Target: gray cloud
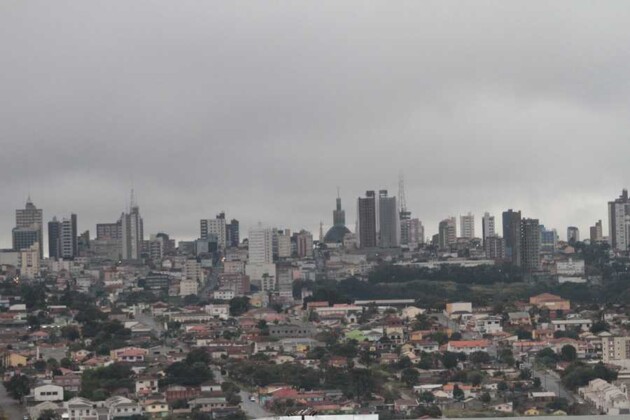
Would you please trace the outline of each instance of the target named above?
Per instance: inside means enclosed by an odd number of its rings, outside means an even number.
[[[353,2],[250,2],[160,1],[108,2],[7,0],[0,5],[0,178],[3,186],[0,204],[0,245],[9,246],[14,209],[22,206],[28,192],[49,218],[77,212],[81,228],[94,230],[94,223],[116,219],[125,206],[130,187],[135,186],[148,232],[166,231],[182,239],[196,235],[199,217],[211,217],[223,209],[247,226],[257,222],[316,231],[320,220],[329,225],[336,187],[340,185],[350,225],[354,220],[355,198],[366,190],[387,187],[395,192],[399,170],[406,172],[408,205],[433,233],[440,218],[458,214],[518,208],[563,233],[570,223],[584,230],[597,219],[606,219],[606,204],[628,181],[630,69],[630,6],[625,2],[558,1],[554,2]]]

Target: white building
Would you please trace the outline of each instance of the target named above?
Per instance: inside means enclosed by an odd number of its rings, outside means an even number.
[[[226,222],[225,218],[220,216],[214,219],[202,219],[200,222],[200,237],[202,240],[206,240],[213,236],[217,237],[217,244],[220,249],[225,249],[226,245],[226,237],[227,233],[226,226]]]
[[[583,331],[587,331],[591,328],[593,323],[591,320],[587,319],[571,318],[573,319],[557,320],[552,320],[551,324],[555,331],[563,331],[575,329],[579,329]]]
[[[197,295],[198,293],[198,287],[199,285],[197,281],[193,280],[183,279],[180,283],[180,290],[179,295],[183,297],[190,295]]]
[[[40,270],[40,249],[38,243],[34,243],[30,248],[21,250],[19,253],[20,257],[20,275],[26,278],[32,279],[39,276]]]
[[[273,262],[273,234],[272,229],[260,227],[250,229],[249,234],[249,249],[248,262],[246,268],[246,274],[250,277],[251,281],[261,281],[264,275],[273,276],[275,279],[276,271]]]
[[[225,320],[229,318],[229,304],[209,304],[204,307],[204,311],[214,317]]]
[[[139,208],[135,203],[132,192],[131,208],[129,213],[123,213],[121,217],[122,237],[122,258],[128,260],[135,260],[140,259],[144,242],[143,229],[143,220],[140,215]]]
[[[599,411],[609,415],[613,415],[630,414],[630,402],[628,399],[627,390],[624,385],[620,388],[601,379],[597,378],[589,382],[587,386],[578,389],[579,394],[586,400],[592,403]]]
[[[495,227],[495,217],[490,215],[488,212],[485,212],[482,221],[482,232],[484,244],[488,237],[492,237],[496,236]]]
[[[58,401],[63,401],[64,397],[64,391],[63,387],[57,385],[47,384],[48,385],[43,385],[33,388],[32,392],[34,401],[38,402],[51,401],[51,402]]]
[[[183,269],[183,280],[190,280],[194,281],[198,283],[203,283],[204,278],[203,271],[201,264],[197,259],[193,258],[188,258],[185,262]]]
[[[460,216],[460,225],[461,237],[471,239],[475,237],[474,215],[469,212],[467,215]]]

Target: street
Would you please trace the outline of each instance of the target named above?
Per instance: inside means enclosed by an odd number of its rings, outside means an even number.
[[[250,401],[251,393],[242,390],[239,394],[242,400],[241,403],[241,407],[243,411],[248,417],[252,418],[256,418],[270,417],[274,416],[273,414],[268,412],[262,407],[258,403]]]
[[[24,407],[19,404],[7,394],[7,392],[3,385],[0,385],[0,407],[4,415],[9,419],[22,419],[27,413]]]
[[[252,402],[250,399],[251,395],[248,391],[241,390],[239,394],[241,398],[241,408],[246,415],[251,418],[255,418],[270,417],[274,415],[268,412],[256,402]],[[220,369],[216,367],[212,367],[215,382],[220,383],[224,381],[223,375],[221,373]]]

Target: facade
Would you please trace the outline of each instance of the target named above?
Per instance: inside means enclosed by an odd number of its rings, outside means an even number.
[[[630,337],[626,336],[601,336],[602,348],[602,359],[604,363],[609,363],[615,361],[626,360],[630,359]]]
[[[488,237],[492,237],[496,235],[495,228],[495,217],[490,215],[488,212],[485,212],[482,221],[482,238],[485,246],[485,242]]]
[[[357,201],[357,226],[356,230],[357,238],[357,246],[360,248],[371,248],[376,247],[377,243],[376,226],[376,200],[374,191],[366,191],[365,198],[359,197]]]
[[[313,237],[311,233],[303,230],[297,234],[296,240],[297,246],[297,251],[298,257],[302,258],[307,257],[312,257],[313,253]]]
[[[379,231],[379,246],[385,248],[397,247],[400,243],[399,236],[399,217],[396,202],[396,197],[389,197],[387,190],[379,190],[378,209]]]
[[[40,256],[41,254],[38,243],[34,243],[30,248],[26,249],[22,249],[20,252],[20,272],[21,276],[31,279],[37,277],[40,272]]]
[[[510,209],[502,213],[503,231],[503,235],[505,242],[505,260],[516,266],[521,266],[521,212]]]
[[[475,238],[475,228],[474,215],[469,212],[467,215],[460,216],[460,236],[464,238],[471,239]]]
[[[527,271],[538,271],[540,268],[540,229],[538,219],[522,219],[521,234],[522,267]]]
[[[139,208],[135,203],[132,195],[132,205],[129,213],[123,213],[121,217],[122,241],[122,258],[128,260],[137,260],[141,258],[142,249],[144,241],[143,226],[143,220],[140,215]]]
[[[621,195],[615,200],[608,203],[609,229],[609,236],[611,245],[614,250],[623,251],[627,251],[629,246],[630,220],[630,201],[627,189],[623,189]]]
[[[455,217],[451,217],[441,221],[439,224],[438,234],[439,236],[439,249],[444,250],[450,249],[450,245],[455,243],[457,239],[456,222]]]
[[[38,402],[51,401],[63,401],[64,397],[64,388],[57,385],[44,385],[33,388],[32,392],[34,401]]]
[[[118,222],[112,223],[101,223],[96,225],[96,240],[122,240],[122,222],[120,219]]]
[[[503,238],[498,236],[487,236],[484,241],[484,248],[486,255],[487,259],[498,260],[505,260],[505,242]]]
[[[591,243],[603,242],[603,235],[602,222],[603,221],[599,220],[595,224],[595,225],[590,227],[590,239]]]
[[[48,224],[48,252],[49,258],[53,258],[58,259],[62,258],[61,253],[60,239],[61,223],[54,217]]]
[[[12,230],[12,236],[13,250],[18,251],[18,252],[23,250],[28,249],[34,245],[38,245],[39,248],[40,240],[40,233],[39,228],[33,227],[17,227]]]
[[[59,231],[59,240],[58,244],[59,246],[58,251],[61,258],[66,259],[74,259],[78,254],[78,242],[77,219],[76,214],[71,214],[71,218],[65,218],[60,222]]]
[[[579,229],[578,227],[573,226],[569,226],[567,229],[567,242],[571,243],[572,242],[577,242],[580,240]]]
[[[39,246],[40,258],[43,258],[43,209],[37,209],[32,202],[29,195],[24,209],[16,209],[16,220],[15,229],[21,229],[35,231],[37,239],[36,240]],[[21,244],[15,242],[15,234],[14,236],[13,250],[20,251],[21,249],[30,247],[34,242],[20,249]]]
[[[216,237],[218,246],[221,250],[222,249],[226,248],[227,242],[227,227],[224,213],[220,213],[215,219],[202,219],[200,222],[200,238],[203,240],[207,240],[212,236]]]
[[[554,229],[547,230],[544,225],[540,225],[540,251],[543,253],[547,253],[552,254],[556,252],[558,241],[558,235],[556,230]]]
[[[273,263],[272,229],[260,227],[250,229],[249,234],[249,251],[248,262],[251,264],[264,264]]]
[[[240,240],[240,232],[239,221],[235,219],[232,219],[229,224],[226,225],[226,241],[228,247],[238,247]]]

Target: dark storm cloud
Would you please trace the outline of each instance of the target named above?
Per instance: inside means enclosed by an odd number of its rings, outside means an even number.
[[[354,222],[355,198],[367,189],[396,188],[398,172],[406,173],[408,205],[432,233],[439,219],[472,211],[479,217],[485,209],[497,214],[506,207],[518,208],[563,233],[568,224],[578,225],[585,235],[588,225],[606,216],[605,201],[615,196],[628,180],[630,69],[630,6],[625,2],[378,2],[34,1],[6,0],[0,6],[0,175],[3,182],[0,218],[2,245],[9,245],[14,209],[22,206],[28,191],[47,218],[77,212],[82,229],[93,229],[96,222],[115,220],[124,208],[131,186],[136,189],[147,232],[167,231],[178,237],[194,237],[200,217],[211,217],[223,209],[247,226],[256,223],[316,230],[320,220],[329,225],[336,187],[340,185],[350,225]]]

